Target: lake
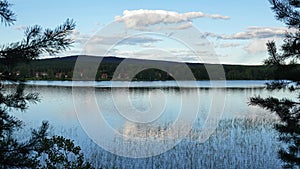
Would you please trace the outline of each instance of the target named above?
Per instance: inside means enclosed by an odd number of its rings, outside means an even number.
[[[277,139],[279,133],[272,127],[278,120],[277,116],[258,107],[248,106],[249,97],[258,96],[266,97],[271,96],[295,98],[295,94],[282,90],[270,92],[264,88],[265,81],[228,81],[220,83],[216,81],[217,85],[211,86],[212,81],[182,82],[182,88],[176,88],[177,83],[172,81],[161,82],[79,82],[73,83],[69,81],[29,81],[26,92],[40,92],[41,102],[30,106],[26,112],[14,112],[14,115],[23,120],[27,126],[17,136],[25,139],[29,134],[29,128],[34,128],[39,126],[44,119],[50,122],[50,134],[58,134],[75,140],[75,143],[81,147],[87,159],[97,167],[110,168],[281,168],[282,161],[276,156],[281,143]],[[132,88],[126,88],[129,84]]]

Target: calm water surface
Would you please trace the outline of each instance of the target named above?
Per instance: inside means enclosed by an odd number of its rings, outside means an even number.
[[[143,86],[144,88],[127,89],[122,87],[122,81],[116,84],[117,88],[112,90],[106,87],[110,86],[111,82],[101,82],[86,84],[81,82],[76,86],[82,86],[77,91],[74,103],[72,92],[71,82],[43,82],[30,82],[27,91],[40,93],[41,102],[30,106],[27,112],[14,112],[15,115],[25,121],[26,127],[17,137],[24,138],[29,134],[28,128],[38,127],[44,119],[49,121],[51,126],[51,133],[59,134],[75,140],[75,143],[81,146],[87,158],[97,167],[110,168],[226,168],[280,168],[281,162],[277,157],[277,151],[281,143],[277,141],[278,133],[273,128],[273,124],[279,121],[276,116],[258,107],[248,106],[249,97],[260,95],[264,97],[273,96],[293,98],[293,94],[283,90],[270,92],[263,88],[265,81],[228,81],[226,86],[215,88],[209,88],[209,81],[199,82],[197,87],[180,89],[167,87],[174,86],[174,82],[135,82],[134,87]],[[86,112],[76,112],[74,104],[89,105],[93,100],[97,103],[98,109],[108,124],[125,137],[106,144],[112,146],[127,142],[126,147],[121,147],[122,151],[140,152],[153,147],[147,147],[143,150],[133,148],[136,142],[131,142],[130,138],[140,138],[172,141],[178,137],[175,132],[163,136],[162,131],[171,127],[180,118],[188,118],[195,109],[195,105],[200,105],[196,108],[198,113],[194,120],[192,128],[184,138],[175,146],[169,150],[153,157],[141,158],[128,158],[115,155],[98,146],[88,135],[84,129],[94,127],[96,132],[91,135],[97,135],[97,131],[101,130],[101,125],[93,115],[96,110],[85,107]],[[164,105],[163,109],[156,109],[161,112],[152,122],[144,124],[132,122],[120,114],[120,107],[124,113],[132,111],[132,107],[139,112],[151,114],[155,109],[157,105]],[[202,132],[208,127],[204,125],[211,110],[216,107],[216,113],[210,116],[210,120],[219,119],[216,130],[206,139],[201,139],[203,136]],[[130,100],[129,104],[125,101],[116,106],[115,99],[125,99]],[[77,117],[80,117],[80,122],[89,121],[88,127],[82,127]],[[90,90],[89,86],[96,86],[96,89]],[[182,128],[178,127],[178,132],[182,131]],[[107,133],[113,135],[116,133]]]

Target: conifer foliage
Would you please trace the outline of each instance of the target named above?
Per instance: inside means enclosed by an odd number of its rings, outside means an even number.
[[[299,77],[292,77],[286,80],[279,79],[273,82],[267,84],[267,90],[278,90],[283,89],[290,90],[290,92],[298,92],[299,94],[298,98],[292,99],[288,99],[284,98],[280,99],[272,97],[266,98],[256,97],[250,98],[250,104],[259,106],[276,113],[280,117],[281,121],[280,123],[275,125],[275,129],[280,133],[279,138],[282,144],[282,146],[278,152],[278,156],[284,163],[284,167],[289,168],[300,166],[300,95],[299,90],[300,84]],[[289,30],[286,34],[283,45],[281,47],[279,52],[274,41],[268,42],[267,46],[269,57],[263,62],[271,67],[276,67],[276,71],[281,72],[286,70],[287,65],[293,65],[298,64],[300,57],[300,0],[270,0],[272,10],[274,11],[276,19],[284,23],[288,26]],[[290,69],[294,67],[289,66]]]
[[[23,80],[11,73],[12,68],[19,63],[29,61],[37,58],[42,54],[47,53],[51,55],[56,54],[69,48],[73,41],[68,37],[75,28],[75,24],[73,20],[67,19],[63,24],[54,29],[47,29],[43,30],[40,26],[33,26],[26,29],[24,39],[19,42],[11,43],[0,47],[0,61],[6,65],[6,71],[0,77],[0,168],[86,168],[93,168],[89,163],[84,161],[84,158],[79,147],[74,145],[73,141],[60,136],[48,136],[48,130],[49,126],[48,122],[43,122],[40,128],[32,131],[30,138],[26,141],[21,141],[16,138],[17,131],[24,126],[23,122],[12,115],[11,112],[20,110],[25,111],[30,103],[37,103],[39,99],[38,93],[26,93]],[[16,14],[10,9],[11,5],[5,0],[0,0],[0,22],[6,26],[13,25],[16,20]],[[8,82],[14,86],[7,89],[7,85],[2,84]]]

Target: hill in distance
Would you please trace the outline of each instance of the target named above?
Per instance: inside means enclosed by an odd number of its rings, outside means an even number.
[[[220,69],[220,65],[199,63],[189,63],[155,60],[148,60],[129,58],[121,58],[113,56],[101,57],[96,56],[74,55],[72,56],[60,57],[43,59],[39,59],[26,63],[21,64],[16,67],[11,74],[18,74],[28,80],[72,80],[75,65],[78,58],[88,66],[90,64],[100,63],[98,68],[96,77],[92,77],[96,80],[111,80],[117,68],[122,67],[121,72],[118,76],[122,80],[139,80],[144,81],[167,80],[173,80],[173,75],[178,73],[181,78],[180,80],[192,80],[186,77],[187,72],[182,72],[182,66],[188,66],[187,69],[193,73],[195,80],[223,80],[224,76],[215,75],[213,79],[208,75],[207,68],[211,69],[209,73],[214,72],[214,68]],[[227,80],[262,80],[285,79],[297,79],[300,71],[300,65],[293,65],[285,66],[283,71],[278,71],[277,66],[255,65],[228,65],[224,64],[221,68],[223,69]],[[140,72],[132,79],[126,79],[128,74],[135,72],[143,68],[150,68]],[[0,63],[0,73],[6,71],[6,66]],[[83,71],[81,73],[84,81],[84,75],[89,73]],[[120,66],[120,63],[122,63],[126,62],[125,66]],[[159,69],[161,68],[165,68],[165,70]]]

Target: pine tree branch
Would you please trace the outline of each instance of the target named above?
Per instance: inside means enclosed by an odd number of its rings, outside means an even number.
[[[73,40],[68,37],[72,32],[75,28],[75,23],[73,20],[67,19],[65,23],[53,30],[47,29],[43,32],[41,28],[38,26],[31,27],[26,29],[25,33],[25,37],[23,41],[9,44],[8,46],[4,46],[0,52],[0,56],[7,65],[10,65],[38,58],[42,53],[48,53],[49,55],[53,55],[65,50],[69,48],[73,44]]]
[[[0,17],[1,23],[4,23],[4,25],[8,26],[12,24],[16,21],[15,16],[15,14],[8,8],[12,5],[10,4],[5,0],[0,0]]]
[[[283,21],[283,22],[291,27],[295,27],[300,28],[300,15],[298,11],[294,11],[291,7],[291,5],[285,0],[284,1],[280,0],[269,0],[272,5],[273,5],[272,9],[276,14],[277,19]]]

